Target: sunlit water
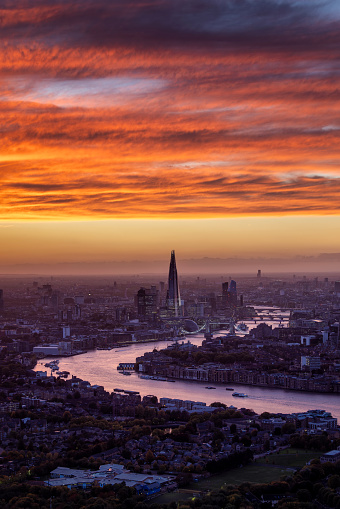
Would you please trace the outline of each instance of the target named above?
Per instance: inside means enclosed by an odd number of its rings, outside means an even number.
[[[325,409],[340,420],[340,396],[331,394],[321,394],[291,391],[235,384],[229,384],[235,391],[248,394],[247,398],[236,398],[232,396],[232,391],[227,391],[224,384],[213,383],[214,389],[206,389],[207,383],[177,380],[173,383],[161,381],[141,379],[139,375],[134,372],[129,376],[125,376],[117,370],[117,365],[121,362],[135,362],[136,358],[155,348],[159,350],[174,342],[158,341],[159,342],[133,344],[130,346],[118,348],[111,350],[98,350],[71,357],[60,357],[59,370],[64,371],[70,371],[70,376],[74,375],[93,384],[102,385],[107,391],[112,392],[115,388],[139,391],[142,396],[150,394],[160,397],[166,397],[205,402],[208,404],[217,401],[238,407],[252,408],[255,412],[260,413],[266,411],[274,413],[281,412],[285,413],[300,412],[312,409]],[[202,333],[188,338],[193,344],[200,345],[204,337]],[[35,370],[47,370],[44,366],[46,359],[41,361],[36,365]],[[266,323],[278,326],[278,322],[273,322],[266,320]],[[254,322],[245,322],[249,325],[254,326]],[[218,332],[222,335],[223,331]]]

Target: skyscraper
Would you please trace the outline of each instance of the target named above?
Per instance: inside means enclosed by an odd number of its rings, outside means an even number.
[[[140,288],[137,294],[137,301],[138,313],[139,317],[143,319],[148,319],[156,316],[157,311],[158,299],[158,292],[155,286],[152,286],[151,289],[144,288]]]
[[[176,317],[181,315],[181,302],[179,289],[177,272],[175,255],[175,251],[171,251],[171,256],[169,270],[168,282],[167,303],[167,308],[171,315]]]
[[[227,307],[228,299],[228,286],[229,286],[228,282],[223,282],[222,285],[222,305],[224,309]]]
[[[237,288],[236,281],[232,280],[231,279],[229,287],[230,299],[230,303],[232,307],[236,307],[237,305]]]
[[[224,307],[229,308],[236,308],[237,306],[237,286],[235,281],[231,279],[229,286],[229,290],[227,284],[228,283],[223,283],[222,286],[222,300]]]

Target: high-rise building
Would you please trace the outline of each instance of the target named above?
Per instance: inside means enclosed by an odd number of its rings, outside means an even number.
[[[338,295],[336,296],[340,296],[340,281],[335,281],[334,283],[334,287],[335,293]]]
[[[138,314],[140,318],[151,318],[155,316],[157,312],[158,300],[158,292],[155,286],[153,286],[149,289],[145,288],[140,288],[137,294],[137,300]]]
[[[4,290],[0,289],[0,312],[4,310],[4,304],[3,291]]]
[[[222,285],[222,307],[225,308],[227,307],[228,299],[228,289],[229,283],[227,282],[223,282]]]
[[[229,285],[229,289],[227,293],[227,300],[226,304],[228,308],[236,308],[237,306],[237,286],[235,281],[233,280],[231,280]]]
[[[236,281],[232,280],[231,279],[229,287],[229,291],[234,294],[237,295],[237,288]]]
[[[168,284],[167,301],[166,303],[168,311],[171,315],[176,317],[181,315],[181,303],[177,272],[175,255],[175,251],[171,251],[171,256],[169,269]]]
[[[227,282],[223,282],[222,285],[222,295],[225,296],[227,295],[229,283]]]

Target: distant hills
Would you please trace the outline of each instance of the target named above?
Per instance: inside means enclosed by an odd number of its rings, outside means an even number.
[[[272,273],[291,273],[295,272],[302,273],[340,273],[340,253],[322,253],[316,256],[297,256],[289,258],[266,258],[262,257],[254,258],[243,258],[239,257],[227,258],[215,258],[211,257],[183,259],[177,253],[177,266],[180,275],[189,274],[219,274],[228,276],[234,274],[252,274],[256,276],[257,270],[261,268],[263,276]],[[168,271],[169,259],[159,260],[153,260],[151,255],[150,260],[87,262],[71,262],[36,264],[4,265],[0,266],[0,274],[7,274],[79,275],[89,275],[152,274],[159,274],[166,278]]]

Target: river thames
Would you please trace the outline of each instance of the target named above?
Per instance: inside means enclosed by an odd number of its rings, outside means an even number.
[[[224,384],[214,383],[215,389],[206,389],[207,383],[178,380],[174,383],[156,380],[142,379],[138,373],[132,372],[130,376],[125,376],[117,370],[117,365],[121,362],[135,362],[136,358],[155,348],[159,350],[174,342],[168,341],[160,341],[149,343],[134,343],[128,346],[109,350],[96,350],[70,357],[60,357],[59,370],[67,371],[92,385],[96,384],[104,386],[105,390],[111,392],[116,388],[121,389],[138,391],[143,396],[151,394],[159,397],[166,397],[205,402],[208,404],[218,401],[230,406],[250,408],[259,413],[266,411],[273,413],[283,413],[302,412],[311,409],[323,409],[328,411],[340,421],[340,396],[336,394],[323,394],[302,392],[235,384],[230,384],[235,391],[248,394],[247,398],[237,398],[232,396],[232,391],[227,391]],[[202,333],[190,337],[190,342],[197,345],[201,344],[204,338]],[[44,359],[37,363],[35,370],[45,370],[44,364],[48,361]]]

